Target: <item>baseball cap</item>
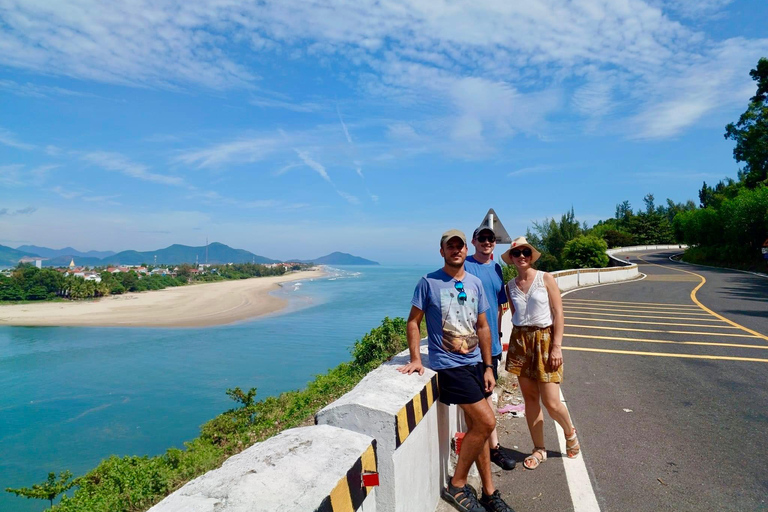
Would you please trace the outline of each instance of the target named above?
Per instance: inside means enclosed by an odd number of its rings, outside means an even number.
[[[486,230],[492,232],[496,237],[496,234],[494,230],[486,225],[482,225],[480,226],[474,230],[472,238],[473,240],[477,239],[477,237],[480,233],[481,232]]]
[[[463,232],[456,229],[452,229],[447,231],[441,236],[440,245],[442,247],[444,243],[452,238],[456,237],[460,238],[466,246],[466,238]]]

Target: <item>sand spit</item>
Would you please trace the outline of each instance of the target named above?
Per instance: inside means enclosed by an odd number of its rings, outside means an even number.
[[[276,312],[288,306],[286,300],[268,294],[279,288],[279,283],[319,278],[326,275],[322,268],[276,276],[198,284],[161,290],[111,296],[92,301],[50,302],[0,306],[0,325],[19,326],[88,326],[111,327],[201,327],[228,324]]]

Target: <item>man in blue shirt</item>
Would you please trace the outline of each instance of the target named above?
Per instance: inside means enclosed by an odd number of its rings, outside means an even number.
[[[502,305],[508,301],[503,281],[501,266],[492,260],[493,251],[496,244],[496,234],[486,225],[477,228],[473,233],[472,242],[476,252],[465,260],[465,270],[481,280],[490,307],[487,317],[492,340],[492,347],[491,351],[494,376],[498,380],[498,365],[502,355],[501,331],[500,326],[503,312]],[[500,445],[496,428],[489,437],[491,462],[506,470],[514,469],[516,463]],[[493,410],[493,403],[489,397],[489,404]]]
[[[460,230],[448,230],[440,239],[440,253],[444,259],[444,267],[423,277],[416,286],[407,325],[407,334],[411,362],[398,370],[403,373],[424,372],[420,351],[420,322],[426,317],[430,366],[438,375],[439,401],[448,404],[457,404],[463,410],[467,425],[454,474],[440,495],[459,510],[465,512],[513,512],[493,486],[488,438],[495,428],[496,418],[487,400],[495,386],[491,352],[491,337],[486,315],[490,309],[482,284],[478,278],[466,272],[464,266],[467,254],[466,238]],[[477,465],[482,481],[482,496],[478,499],[474,490],[467,483],[468,472],[473,462]]]

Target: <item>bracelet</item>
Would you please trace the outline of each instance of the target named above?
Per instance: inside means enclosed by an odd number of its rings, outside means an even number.
[[[484,364],[484,366],[487,370],[488,368],[493,369],[494,367],[494,365],[490,364]]]

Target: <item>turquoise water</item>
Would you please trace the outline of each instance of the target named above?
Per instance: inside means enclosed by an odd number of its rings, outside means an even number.
[[[202,423],[234,405],[223,391],[232,387],[258,387],[258,398],[305,386],[314,376],[350,358],[349,347],[385,317],[407,316],[414,287],[419,277],[432,267],[344,267],[334,271],[330,278],[287,284],[277,294],[290,299],[289,312],[233,325],[200,329],[89,328],[0,328],[0,488],[27,486],[44,480],[49,472],[69,469],[76,475],[83,474],[108,455],[155,455],[197,436]],[[47,502],[23,499],[0,491],[0,511],[41,511]]]

